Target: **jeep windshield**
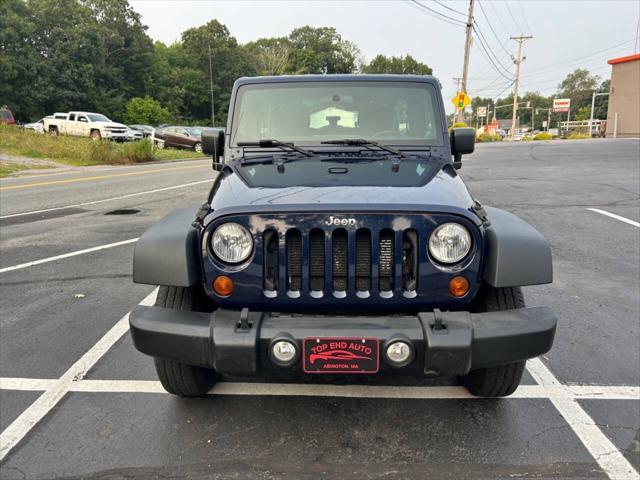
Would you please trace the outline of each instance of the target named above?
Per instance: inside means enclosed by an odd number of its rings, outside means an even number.
[[[298,82],[253,84],[241,86],[235,102],[231,128],[230,145],[237,147],[239,143],[273,139],[300,145],[320,145],[324,142],[339,139],[359,139],[400,146],[430,146],[443,145],[441,118],[434,85],[424,83],[372,81],[356,81]],[[325,145],[324,148],[336,150],[352,148],[347,145]]]

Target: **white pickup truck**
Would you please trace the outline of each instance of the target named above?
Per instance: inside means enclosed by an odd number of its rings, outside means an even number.
[[[67,114],[55,113],[52,118],[44,118],[44,131],[53,135],[58,135],[60,134],[89,137],[95,140],[103,139],[107,139],[123,141],[127,141],[127,126],[123,124],[113,122],[108,118],[101,114],[89,112],[81,112],[75,111]]]

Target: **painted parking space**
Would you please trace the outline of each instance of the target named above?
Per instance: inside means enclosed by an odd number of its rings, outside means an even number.
[[[180,476],[226,478],[455,478],[482,477],[637,478],[639,385],[638,372],[638,300],[614,285],[621,283],[632,286],[639,267],[607,248],[611,241],[601,235],[604,223],[615,220],[589,211],[571,197],[553,198],[555,187],[534,199],[529,187],[545,189],[545,182],[527,179],[540,174],[523,163],[497,171],[495,155],[487,156],[481,146],[462,171],[478,199],[513,211],[540,229],[553,242],[556,278],[554,285],[525,288],[528,305],[551,305],[561,320],[554,350],[530,367],[522,386],[511,399],[489,400],[472,398],[452,379],[427,380],[418,385],[391,379],[336,386],[317,381],[296,385],[279,378],[227,379],[203,399],[183,400],[162,392],[150,359],[136,352],[125,330],[89,367],[76,370],[64,384],[64,394],[42,415],[40,421],[26,429],[0,465],[2,478],[111,477]],[[17,346],[7,342],[0,365],[0,417],[3,433],[45,393],[59,386],[59,380],[136,303],[146,296],[153,287],[130,284],[131,245],[5,273],[0,282],[22,301],[4,300],[15,312],[29,303],[29,286],[46,293],[22,314],[13,316],[11,332]],[[140,230],[162,213],[153,209],[150,217],[122,222],[122,231],[97,228],[99,221],[74,223],[86,237],[114,240],[132,228]],[[26,239],[53,225],[52,234],[65,227],[56,218],[40,224],[16,225],[12,230],[15,240]],[[617,244],[632,246],[638,229],[623,222],[614,232]],[[69,298],[83,285],[97,306],[81,310]],[[73,335],[83,316],[102,326],[91,334]],[[497,190],[490,176],[513,177],[514,189]],[[47,354],[26,363],[20,359],[41,348]],[[199,192],[180,198],[186,202],[203,198]],[[602,187],[602,198],[614,195],[609,187]],[[169,210],[175,205],[152,207]],[[153,195],[144,201],[159,202]]]

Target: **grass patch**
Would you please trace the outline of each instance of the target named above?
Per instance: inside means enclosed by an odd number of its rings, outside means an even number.
[[[69,165],[78,166],[98,165],[107,164],[111,165],[140,163],[161,160],[168,160],[190,158],[205,158],[205,156],[195,152],[170,149],[158,150],[153,147],[149,139],[126,143],[117,143],[110,141],[95,141],[84,137],[43,135],[32,131],[6,125],[0,125],[0,153],[39,159],[48,159]]]

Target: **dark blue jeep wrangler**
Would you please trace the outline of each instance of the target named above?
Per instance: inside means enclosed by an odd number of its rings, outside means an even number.
[[[233,87],[227,129],[203,137],[203,150],[212,154],[217,175],[205,204],[175,211],[150,228],[137,243],[134,256],[134,282],[160,285],[156,307],[136,306],[129,317],[135,347],[154,358],[158,376],[168,392],[184,396],[204,395],[220,375],[247,376],[282,374],[300,381],[312,375],[344,380],[346,375],[456,376],[476,396],[504,396],[513,393],[520,381],[526,361],[551,349],[557,320],[548,307],[526,308],[520,286],[552,282],[552,263],[549,245],[540,233],[516,216],[497,208],[484,207],[471,196],[457,172],[463,155],[474,152],[474,129],[447,129],[439,82],[432,77],[383,75],[328,75],[250,78],[239,79]]]

